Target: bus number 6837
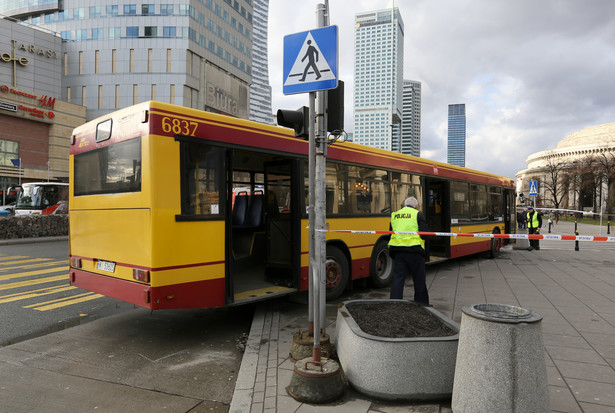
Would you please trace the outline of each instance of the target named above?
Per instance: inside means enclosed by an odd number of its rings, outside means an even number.
[[[169,133],[171,132],[178,135],[196,136],[196,132],[198,127],[198,122],[182,120],[176,118],[162,117],[162,128],[165,133]]]

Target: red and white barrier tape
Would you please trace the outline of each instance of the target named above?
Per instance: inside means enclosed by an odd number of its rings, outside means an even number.
[[[518,239],[531,239],[544,240],[567,241],[590,241],[615,242],[615,237],[578,235],[534,234],[493,234],[471,233],[457,233],[429,232],[381,231],[357,230],[315,230],[319,232],[350,233],[357,234],[387,234],[410,235],[435,236],[452,237],[464,237],[487,238]]]

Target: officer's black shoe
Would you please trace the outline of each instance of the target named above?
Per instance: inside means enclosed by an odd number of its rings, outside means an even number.
[[[535,248],[531,246],[526,249],[529,251],[531,251]]]

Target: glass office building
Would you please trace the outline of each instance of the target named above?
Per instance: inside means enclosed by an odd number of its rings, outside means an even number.
[[[253,54],[252,77],[252,83],[250,89],[250,120],[268,124],[274,124],[271,103],[271,87],[269,83],[268,70],[268,49],[267,45],[268,13],[269,0],[254,0],[253,33],[254,31]]]
[[[419,157],[420,153],[421,129],[421,83],[416,81],[408,80],[403,80],[403,87],[402,120],[401,149],[401,153]]]
[[[450,104],[448,107],[448,140],[447,163],[458,166],[465,167],[466,130],[466,117],[465,104]]]
[[[124,0],[99,0],[92,2],[73,0],[13,0],[0,3],[0,13],[61,34],[63,41],[61,57],[62,69],[61,99],[87,107],[87,119],[89,120],[120,108],[151,99],[248,119],[249,113],[249,90],[252,79],[253,0],[196,0],[137,3]]]
[[[354,99],[354,142],[383,149],[400,151],[402,108],[404,25],[399,10],[395,8],[355,14],[355,26]]]

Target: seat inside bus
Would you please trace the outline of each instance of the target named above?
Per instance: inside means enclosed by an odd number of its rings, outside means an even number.
[[[261,249],[264,244],[261,239],[265,236],[263,225],[263,203],[264,195],[262,190],[257,190],[249,196],[246,191],[241,193],[236,196],[233,208],[233,254],[235,261],[245,260],[248,258],[257,256],[261,254]]]

